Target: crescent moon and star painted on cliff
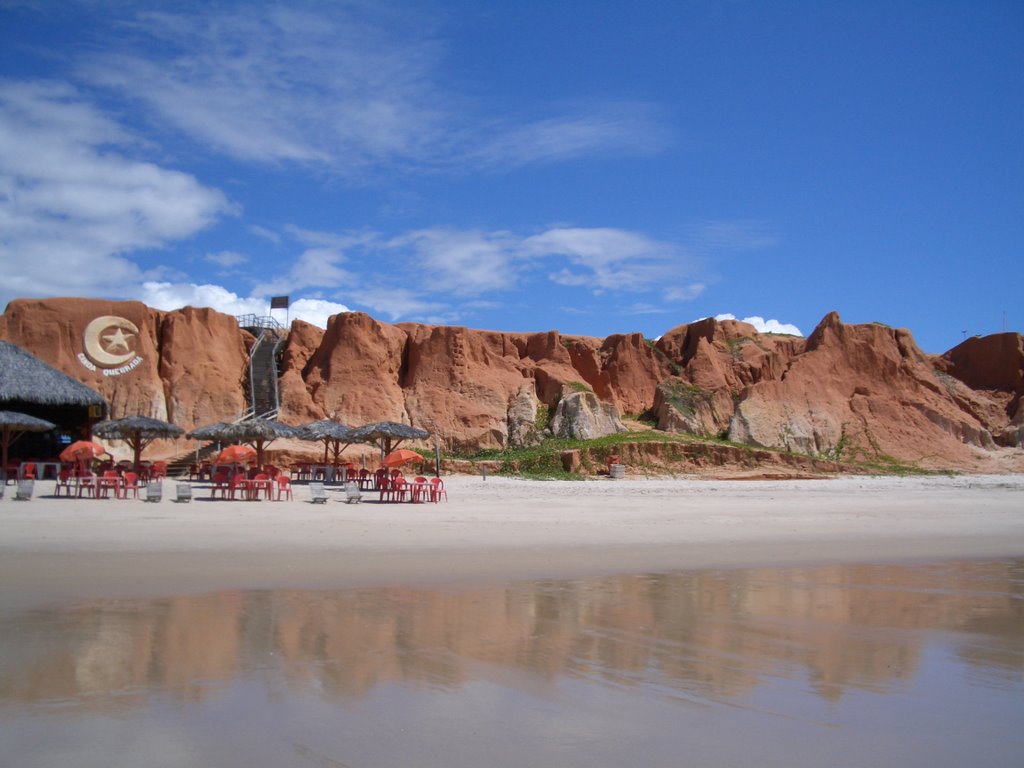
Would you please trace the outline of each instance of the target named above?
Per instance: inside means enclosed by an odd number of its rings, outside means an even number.
[[[83,333],[84,353],[79,353],[78,358],[85,367],[93,371],[101,370],[104,376],[115,376],[130,372],[142,362],[142,357],[136,354],[135,347],[139,334],[139,328],[127,318],[109,315],[96,317],[86,327]]]

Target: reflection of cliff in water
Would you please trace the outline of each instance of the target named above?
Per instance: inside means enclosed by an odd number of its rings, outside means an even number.
[[[617,576],[590,580],[529,582],[475,590],[389,588],[315,592],[294,590],[220,593],[153,600],[102,600],[6,616],[0,628],[0,701],[49,701],[91,706],[129,706],[154,690],[169,691],[183,700],[201,699],[245,675],[272,684],[314,688],[338,697],[357,697],[386,682],[448,687],[487,675],[545,684],[576,675],[618,686],[657,685],[681,695],[715,698],[739,695],[770,676],[804,680],[823,697],[838,698],[847,688],[877,689],[914,676],[927,631],[960,632],[955,644],[958,656],[987,680],[1020,680],[1024,662],[1024,559],[911,566],[845,565]]]

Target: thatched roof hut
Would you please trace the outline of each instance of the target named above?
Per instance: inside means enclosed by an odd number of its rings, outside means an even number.
[[[154,439],[173,439],[183,434],[184,430],[180,427],[165,421],[146,416],[136,415],[114,420],[104,421],[93,426],[93,433],[105,439],[120,439],[126,441],[133,452],[133,468],[138,472],[141,453]]]
[[[379,446],[383,456],[394,450],[406,439],[424,439],[430,436],[428,431],[400,423],[387,421],[373,423],[352,429],[348,435],[348,439],[353,442],[370,442]]]
[[[0,408],[34,416],[55,423],[56,429],[52,432],[28,435],[18,442],[17,452],[24,457],[46,458],[58,454],[63,440],[89,438],[90,424],[104,417],[107,407],[105,398],[94,390],[42,361],[25,350],[12,343],[0,341]]]
[[[350,438],[352,428],[331,419],[325,419],[304,425],[299,427],[299,438],[310,441],[322,441],[324,445],[324,464],[328,462],[329,451],[333,448],[333,458],[335,462],[339,461],[341,454],[347,446],[356,441]]]
[[[0,404],[20,402],[54,406],[106,406],[106,401],[99,393],[40,360],[25,350],[11,343],[0,341]]]

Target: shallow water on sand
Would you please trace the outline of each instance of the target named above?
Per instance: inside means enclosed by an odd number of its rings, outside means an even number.
[[[575,580],[516,582],[471,588],[406,587],[222,592],[148,599],[97,599],[13,609],[0,616],[0,741],[6,766],[447,766],[917,766],[1019,766],[1024,749],[1024,558],[901,565],[846,565],[619,575]]]

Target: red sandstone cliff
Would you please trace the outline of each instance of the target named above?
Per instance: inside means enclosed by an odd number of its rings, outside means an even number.
[[[329,416],[352,425],[381,420],[400,421],[428,429],[448,449],[507,446],[511,435],[529,434],[522,423],[542,404],[552,412],[564,391],[587,389],[622,414],[657,413],[662,429],[728,436],[737,441],[834,458],[898,458],[936,467],[973,469],[984,457],[1002,456],[996,444],[1018,449],[1024,435],[1024,345],[1018,333],[969,340],[940,358],[923,355],[908,332],[876,324],[846,325],[832,312],[807,339],[759,333],[746,323],[708,319],[671,329],[654,345],[635,333],[599,339],[547,333],[506,333],[408,323],[390,326],[359,312],[333,316],[325,331],[300,321],[292,323],[280,360],[281,419],[295,425]],[[244,410],[248,336],[231,317],[208,309],[152,310],[139,303],[76,299],[14,300],[0,319],[0,338],[16,343],[107,396],[115,417],[138,413],[169,419],[187,429],[238,415]]]

